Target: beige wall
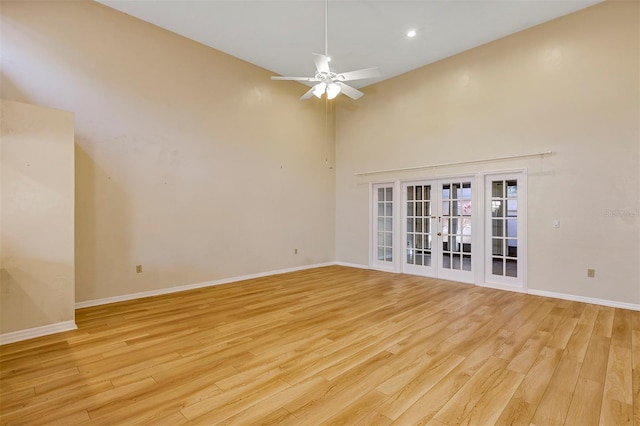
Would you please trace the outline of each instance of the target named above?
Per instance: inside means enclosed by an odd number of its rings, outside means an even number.
[[[324,262],[334,260],[334,215],[335,209],[334,140],[327,130],[323,103],[297,101],[305,87],[294,83],[269,81],[269,72],[91,1],[3,1],[1,26],[2,52],[2,97],[76,112],[76,298],[79,302]],[[141,275],[134,272],[137,264],[144,266]]]
[[[75,300],[74,287],[74,118],[72,113],[7,101],[0,101],[0,201],[0,334],[60,323],[74,320]]]
[[[528,284],[530,289],[640,304],[640,177],[639,2],[609,1],[370,87],[359,103],[340,103],[337,118],[337,164],[336,257],[341,262],[368,264],[368,182],[375,181],[519,168],[528,168],[528,221],[529,253]],[[551,150],[556,154],[546,158],[433,169],[356,178],[353,173],[514,155]],[[596,278],[587,278],[586,268],[596,268]],[[562,221],[559,230],[551,227],[554,218]]]
[[[529,169],[529,287],[533,289],[640,304],[640,228],[638,215],[640,188],[638,54],[638,3],[610,1],[367,88],[368,95],[357,102],[340,101],[337,117],[337,181],[334,177],[334,136],[321,102],[300,103],[301,85],[270,82],[268,72],[90,1],[3,1],[1,13],[2,64],[0,87],[2,97],[76,112],[76,300],[84,301],[334,260],[359,264],[368,264],[368,179],[352,177],[354,172],[554,150],[549,158],[485,164],[375,177],[384,180],[519,168]],[[596,268],[596,279],[586,279],[586,268]],[[551,229],[552,219],[561,219],[561,229]],[[143,264],[143,274],[135,274],[135,264]]]

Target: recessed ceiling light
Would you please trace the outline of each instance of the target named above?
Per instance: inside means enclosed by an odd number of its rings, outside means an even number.
[[[409,30],[406,35],[408,38],[412,38],[416,36],[416,34],[417,34],[415,30]]]

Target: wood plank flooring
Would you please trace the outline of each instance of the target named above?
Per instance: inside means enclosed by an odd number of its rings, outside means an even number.
[[[106,425],[149,424],[158,425],[201,424],[362,425],[466,424],[555,425],[640,425],[640,312],[519,294],[418,277],[332,266],[168,295],[77,310],[77,330],[0,347],[0,424]]]

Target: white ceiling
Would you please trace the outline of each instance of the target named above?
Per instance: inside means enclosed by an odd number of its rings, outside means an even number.
[[[381,78],[353,82],[353,87],[362,87],[406,72],[502,37],[598,3],[603,0],[337,0],[328,0],[328,45],[332,71],[343,72],[377,66],[382,74]],[[292,76],[314,76],[315,70],[311,53],[324,53],[324,0],[97,0],[101,3],[199,42],[269,70],[276,74]],[[405,37],[408,29],[416,29],[417,36],[411,39]]]

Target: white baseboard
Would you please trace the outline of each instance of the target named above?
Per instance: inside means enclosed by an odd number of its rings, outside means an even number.
[[[605,299],[593,298],[561,293],[552,292],[540,290],[528,289],[528,294],[566,300],[586,303],[599,305],[616,308],[640,311],[640,304],[636,304],[614,301]]]
[[[517,287],[504,284],[490,283],[485,283],[487,282],[480,284],[480,286],[488,288],[496,289],[500,290],[516,292],[521,293],[527,293],[527,290],[522,288]]]
[[[74,306],[77,309],[131,300],[161,295],[219,285],[280,274],[322,267],[335,265],[334,261],[325,263],[301,266],[259,273],[233,277],[199,283],[183,285],[179,286],[147,291],[86,301],[78,302]]]
[[[362,269],[371,269],[369,266],[360,264],[356,264],[344,262],[341,262],[337,261],[332,263],[333,265],[340,266],[355,268]]]
[[[95,306],[161,295],[230,283],[291,272],[334,265],[369,270],[375,269],[366,265],[337,261],[308,265],[227,278],[205,282],[135,293],[124,295],[80,302],[75,303],[76,309]],[[640,304],[635,304],[580,296],[532,289],[524,290],[505,285],[483,283],[482,286],[501,290],[512,291],[553,298],[580,302],[631,310],[640,311]],[[67,328],[33,335],[27,334],[28,338],[77,328],[73,322],[73,328]],[[19,333],[29,333],[30,329],[25,331],[0,335],[0,344],[4,344],[7,336]],[[40,328],[56,327],[55,323],[53,326],[46,326]],[[383,271],[386,272],[397,273],[393,271]]]
[[[640,311],[640,304],[635,304],[604,299],[593,298],[575,295],[530,289],[524,289],[503,284],[485,283],[480,284],[480,286],[499,290],[516,292],[521,293],[566,300],[586,303],[636,311]],[[383,272],[398,273],[397,271],[391,270],[379,269],[365,265],[348,263],[344,262],[336,261],[334,265],[371,270],[378,270]]]
[[[66,331],[75,330],[78,328],[74,321],[66,321],[57,323],[8,333],[0,334],[0,345],[3,345],[16,342]]]

